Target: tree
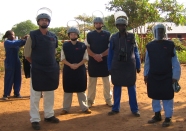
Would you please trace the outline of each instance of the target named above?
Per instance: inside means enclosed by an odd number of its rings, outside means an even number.
[[[32,30],[38,29],[38,26],[34,24],[29,20],[26,21],[22,22],[21,22],[13,26],[12,29],[14,32],[16,36],[21,37],[27,34],[30,34],[28,33]]]
[[[68,40],[69,38],[67,32],[67,27],[62,27],[60,28],[61,30],[58,34],[59,39],[64,40]]]
[[[104,26],[103,29],[109,31],[110,33],[114,33],[118,31],[115,25],[114,16],[115,15],[110,15],[112,16],[107,16],[105,19],[107,20],[104,22]]]
[[[61,33],[63,32],[61,32],[64,28],[67,29],[64,27],[56,27],[54,28],[49,28],[49,31],[53,32],[58,38],[58,39],[62,40],[67,38],[65,37],[66,38],[62,37],[66,34],[62,35]],[[64,31],[64,33],[65,33],[65,32]]]
[[[185,20],[186,14],[186,9],[183,4],[177,4],[179,3],[175,0],[159,0],[161,1],[156,0],[153,4],[159,12],[161,16],[164,20],[164,21],[169,22],[173,22],[178,25],[182,25],[186,24],[186,18]]]
[[[129,19],[129,23],[128,27],[129,29],[139,27],[137,26],[143,25],[148,22],[157,21],[160,17],[157,10],[155,9],[153,5],[148,2],[148,0],[116,0],[112,0],[114,1],[110,1],[106,7],[107,10],[112,11],[117,11],[121,10],[125,12],[127,15]]]
[[[86,32],[86,31],[93,30],[93,23],[92,25],[93,21],[93,17],[89,16],[85,14],[81,15],[80,15],[76,17],[74,17],[75,19],[76,20],[84,23],[79,25],[80,32],[83,32],[83,38],[85,38]]]

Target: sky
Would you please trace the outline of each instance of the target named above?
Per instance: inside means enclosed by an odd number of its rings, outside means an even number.
[[[43,7],[48,7],[52,12],[52,19],[49,27],[57,27],[66,26],[68,21],[70,20],[74,20],[74,17],[81,15],[85,13],[87,15],[92,16],[92,13],[97,10],[101,11],[106,16],[110,14],[110,12],[105,9],[105,4],[107,4],[109,0],[28,0],[1,0],[0,13],[0,32],[3,33],[12,28],[12,26],[23,21],[30,20],[35,24],[36,24],[36,17],[38,9],[42,8]]]
[[[92,17],[92,13],[98,10],[102,12],[104,16],[106,16],[114,13],[109,11],[105,9],[105,4],[109,4],[107,3],[111,0],[32,0],[30,1],[26,0],[1,0],[0,13],[0,33],[5,33],[6,31],[11,29],[14,25],[27,20],[31,20],[35,25],[36,23],[36,18],[37,12],[40,8],[44,7],[48,7],[52,12],[52,19],[49,27],[53,28],[56,27],[67,26],[67,22],[75,19],[73,18],[79,15],[85,14]],[[185,5],[186,8],[186,0],[176,0],[180,3]],[[154,0],[149,0],[152,1]]]

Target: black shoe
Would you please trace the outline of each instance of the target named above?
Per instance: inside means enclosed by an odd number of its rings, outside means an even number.
[[[138,111],[136,112],[132,112],[133,115],[137,117],[140,117],[140,112]]]
[[[22,98],[22,96],[20,95],[14,95],[14,98]]]
[[[164,122],[162,123],[162,127],[166,127],[170,126],[171,122],[172,124],[171,118],[165,118]]]
[[[55,123],[59,123],[59,119],[54,116],[53,116],[49,118],[47,118],[43,119],[47,122]]]
[[[158,122],[162,120],[161,114],[160,110],[159,112],[155,112],[155,116],[150,120],[147,122],[150,124]]]
[[[163,118],[159,117],[154,116],[151,120],[148,121],[149,124],[155,123],[161,121],[162,119]]]
[[[3,96],[2,99],[4,100],[8,100],[8,97],[7,96]]]
[[[109,116],[114,115],[119,113],[119,111],[112,111],[108,112],[108,114]]]
[[[31,125],[32,123],[32,128],[35,130],[40,130],[40,127],[39,122],[32,122]]]

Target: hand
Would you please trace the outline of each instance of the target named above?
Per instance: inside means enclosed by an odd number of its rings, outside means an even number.
[[[100,54],[96,54],[92,57],[98,62],[104,61],[103,60]]]
[[[147,83],[148,76],[144,76],[144,81],[146,85]]]
[[[177,80],[176,79],[172,79],[172,84],[176,82]]]
[[[70,68],[74,70],[78,68],[79,67],[78,64],[72,64],[71,63]]]
[[[27,40],[27,39],[29,36],[30,35],[26,35],[22,37],[22,39]]]
[[[137,71],[135,72],[140,73],[141,69],[140,68],[135,70]]]

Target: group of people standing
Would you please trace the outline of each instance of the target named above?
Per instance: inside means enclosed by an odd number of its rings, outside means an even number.
[[[79,42],[78,40],[80,33],[77,28],[71,27],[67,31],[70,41],[64,43],[61,52],[61,60],[64,64],[62,77],[64,91],[63,106],[62,110],[60,114],[64,115],[68,113],[71,106],[73,93],[77,93],[79,104],[82,111],[87,114],[91,113],[90,109],[95,102],[97,78],[102,76],[103,86],[103,93],[106,105],[113,108],[108,113],[109,116],[117,114],[120,112],[120,103],[122,87],[124,86],[128,88],[129,103],[132,114],[137,117],[140,117],[136,94],[136,73],[140,73],[141,69],[140,56],[134,34],[126,31],[128,21],[123,18],[116,19],[115,24],[118,30],[118,32],[112,35],[108,31],[102,30],[104,23],[102,18],[96,17],[93,22],[95,30],[88,33],[85,42]],[[55,117],[53,108],[54,104],[54,90],[58,88],[59,82],[59,65],[55,58],[56,49],[58,46],[58,40],[56,36],[48,30],[51,18],[48,14],[44,13],[38,15],[36,19],[39,29],[30,32],[29,36],[25,36],[23,40],[14,40],[14,35],[13,31],[7,31],[4,37],[8,39],[5,42],[6,59],[5,60],[5,82],[3,99],[7,99],[10,94],[13,84],[15,97],[20,97],[21,75],[20,73],[21,69],[20,62],[18,56],[19,47],[24,45],[24,55],[31,67],[30,96],[30,109],[31,123],[34,130],[40,130],[39,100],[42,92],[44,101],[44,120],[47,122],[58,123],[59,119]],[[148,98],[149,96],[152,100],[152,105],[155,116],[147,123],[154,123],[162,120],[160,111],[161,109],[160,100],[163,100],[163,104],[165,112],[165,120],[162,126],[170,126],[173,109],[173,103],[174,91],[172,87],[172,83],[179,80],[180,76],[180,65],[177,58],[173,42],[163,39],[166,30],[162,24],[154,26],[154,32],[155,40],[147,44],[146,48],[147,48],[144,71],[144,80],[147,85]],[[109,78],[110,74],[113,86],[113,104],[112,101],[112,93]],[[88,86],[87,83],[87,76],[85,64],[88,60]],[[87,89],[87,97],[85,92]]]

